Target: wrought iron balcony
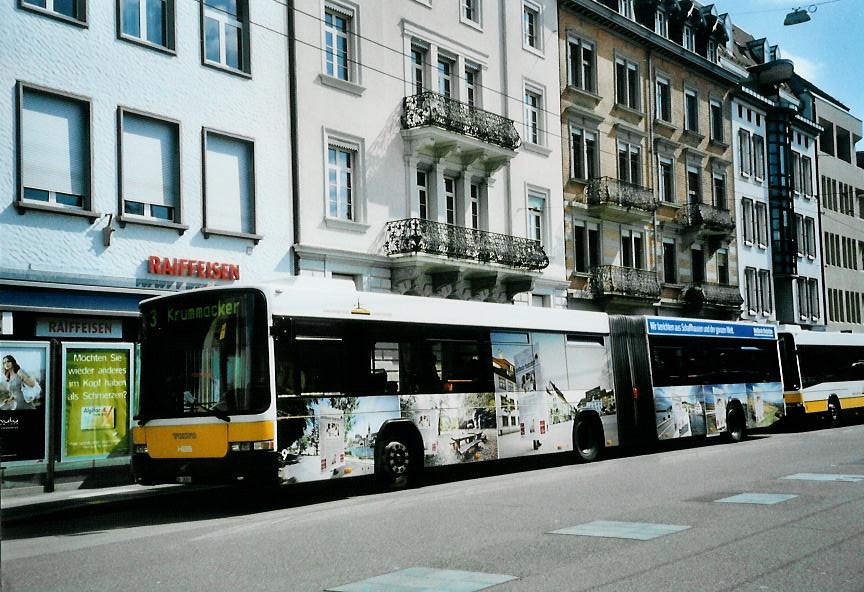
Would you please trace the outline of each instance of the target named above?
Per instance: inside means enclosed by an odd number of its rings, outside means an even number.
[[[495,263],[509,267],[540,271],[549,265],[549,259],[540,243],[534,240],[489,232],[416,218],[387,222],[384,249],[387,255],[415,253],[424,253],[483,263]]]
[[[420,94],[403,98],[402,129],[410,129],[428,126],[435,126],[511,150],[516,150],[522,143],[513,121],[496,114],[471,106],[434,92],[425,92]]]
[[[595,297],[624,296],[655,300],[660,296],[661,291],[656,272],[626,267],[606,265],[591,268],[589,284],[589,288]]]
[[[744,302],[738,286],[734,286],[707,282],[696,282],[688,285],[682,293],[682,300],[686,303],[695,307],[706,305],[734,308],[738,308]]]
[[[736,227],[734,215],[731,211],[702,203],[684,205],[677,213],[676,221],[684,227],[694,229],[705,234],[725,235],[733,233]]]
[[[635,209],[650,214],[657,209],[658,203],[651,189],[610,177],[601,177],[589,180],[583,196],[584,203],[590,206],[601,206],[612,205],[627,209]]]

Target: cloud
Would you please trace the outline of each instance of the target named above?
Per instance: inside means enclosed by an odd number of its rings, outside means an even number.
[[[783,49],[781,45],[781,57],[793,61],[795,72],[802,77],[814,83],[818,82],[819,75],[823,68],[821,63],[812,59],[801,57]]]

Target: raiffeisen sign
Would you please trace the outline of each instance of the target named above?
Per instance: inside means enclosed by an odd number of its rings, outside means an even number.
[[[170,276],[185,276],[198,278],[235,281],[240,279],[240,266],[236,264],[196,260],[180,258],[161,258],[157,256],[150,256],[148,270],[150,274]]]

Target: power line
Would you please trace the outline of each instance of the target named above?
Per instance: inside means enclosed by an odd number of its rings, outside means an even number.
[[[787,12],[791,9],[787,8],[770,8],[768,9],[763,9],[748,11],[737,12],[733,15],[744,15],[764,13],[771,12]],[[835,3],[842,0],[825,0],[821,2],[811,3],[806,5],[808,9],[812,7]],[[809,12],[815,12],[815,7],[814,10]],[[791,10],[795,10],[794,8]]]

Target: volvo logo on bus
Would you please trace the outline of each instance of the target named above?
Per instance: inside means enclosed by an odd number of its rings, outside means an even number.
[[[197,439],[197,434],[194,432],[177,432],[172,433],[174,440],[186,440]]]

